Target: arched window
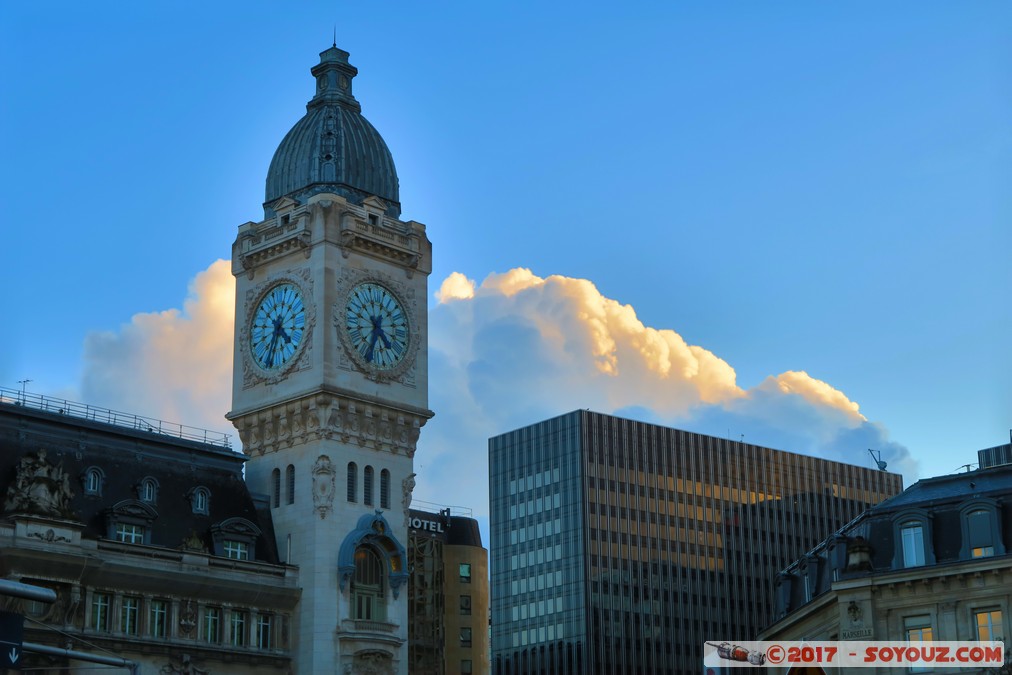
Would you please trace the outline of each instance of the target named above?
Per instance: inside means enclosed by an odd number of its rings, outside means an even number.
[[[84,490],[85,494],[101,496],[104,479],[104,475],[101,469],[97,467],[91,467],[86,470],[83,478]]]
[[[210,494],[208,489],[202,486],[192,489],[188,494],[191,504],[191,509],[194,514],[209,515],[209,504]]]
[[[357,502],[357,465],[353,462],[349,462],[347,468],[347,502]]]
[[[152,477],[145,477],[138,486],[138,495],[141,501],[146,503],[153,504],[157,502],[158,483],[157,480]]]
[[[961,516],[962,544],[960,554],[961,559],[967,559],[989,557],[997,555],[1004,555],[1006,551],[1001,535],[1000,516],[1000,510],[992,499],[976,499],[961,508]]]
[[[380,504],[381,508],[388,509],[390,508],[390,472],[384,468],[381,472],[380,487]]]
[[[374,471],[372,466],[366,466],[364,470],[363,501],[366,506],[373,506]]]
[[[287,504],[294,504],[295,498],[295,469],[293,465],[288,465],[286,472],[287,496]]]
[[[355,551],[355,571],[352,586],[352,596],[354,616],[355,620],[380,621],[385,620],[384,583],[383,565],[381,558],[372,548],[362,547]]]
[[[274,508],[280,507],[281,491],[281,476],[280,469],[276,468],[272,472],[272,479],[271,483],[272,487],[272,503]]]

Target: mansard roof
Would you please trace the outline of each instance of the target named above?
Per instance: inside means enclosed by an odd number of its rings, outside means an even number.
[[[256,561],[278,564],[278,555],[267,499],[255,497],[247,489],[242,472],[245,457],[229,449],[143,429],[133,429],[0,400],[0,519],[21,513],[79,522],[83,539],[108,538],[108,517],[139,509],[150,518],[149,546],[213,552],[212,528],[225,524],[246,521],[257,528]],[[143,502],[142,481],[153,477],[158,488],[152,502]],[[191,500],[198,489],[203,488],[208,496],[206,513],[198,513]],[[98,489],[89,491],[88,472],[97,473]]]

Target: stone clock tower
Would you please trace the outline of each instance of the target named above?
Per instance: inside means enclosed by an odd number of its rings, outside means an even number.
[[[290,633],[297,674],[335,673],[407,674],[407,509],[414,484],[413,456],[421,427],[432,415],[427,406],[427,278],[431,268],[431,246],[422,223],[400,220],[398,181],[392,157],[383,139],[362,114],[351,87],[358,70],[348,63],[348,53],[334,47],[322,52],[320,63],[311,69],[316,88],[305,115],[283,139],[272,160],[267,177],[264,221],[241,225],[231,256],[236,285],[233,403],[229,418],[237,429],[247,456],[246,478],[251,490],[270,495],[275,535],[283,558],[300,568],[301,600]]]

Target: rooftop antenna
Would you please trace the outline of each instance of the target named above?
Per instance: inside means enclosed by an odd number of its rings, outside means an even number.
[[[878,470],[882,471],[886,471],[887,463],[881,459],[881,454],[880,450],[876,456],[876,451],[868,448],[868,451],[874,459],[877,466]]]

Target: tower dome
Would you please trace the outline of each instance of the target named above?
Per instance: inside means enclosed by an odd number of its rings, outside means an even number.
[[[320,63],[310,70],[316,81],[316,94],[307,105],[307,112],[286,135],[274,154],[267,176],[265,194],[265,217],[273,214],[272,203],[285,196],[301,201],[321,192],[334,192],[357,204],[373,194],[388,204],[387,213],[395,218],[400,216],[399,184],[392,156],[382,137],[361,113],[361,106],[352,93],[352,81],[359,71],[348,62],[348,53],[334,46],[320,53]]]

